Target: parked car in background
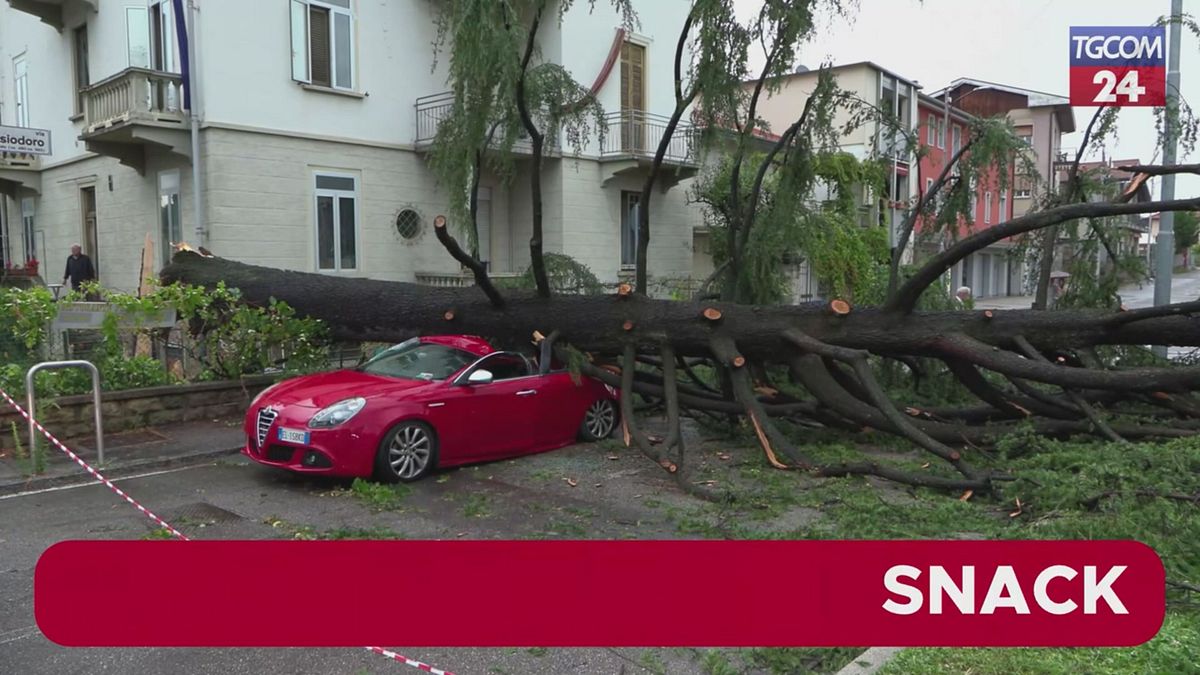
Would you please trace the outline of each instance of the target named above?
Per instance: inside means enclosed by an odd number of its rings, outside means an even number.
[[[386,481],[414,481],[437,468],[538,453],[564,447],[580,439],[592,441],[611,436],[618,422],[617,390],[585,376],[577,383],[559,363],[542,364],[519,352],[497,350],[484,339],[470,336],[431,336],[412,339],[384,350],[359,367],[299,377],[277,383],[254,398],[245,418],[246,443],[242,453],[261,464],[307,473],[349,477],[372,477]]]

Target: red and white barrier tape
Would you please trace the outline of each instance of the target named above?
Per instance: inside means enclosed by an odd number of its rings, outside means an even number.
[[[151,511],[140,504],[85,461],[49,432],[6,392],[0,388],[0,396],[10,404],[20,415],[34,424],[35,428],[43,434],[50,443],[62,451],[97,480],[109,488],[120,497],[180,540],[189,541],[189,538]],[[391,659],[436,675],[455,675],[448,671],[442,670],[383,648],[370,646],[364,649]],[[31,455],[34,448],[30,448]]]

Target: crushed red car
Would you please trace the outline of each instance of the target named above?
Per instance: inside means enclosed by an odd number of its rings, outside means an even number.
[[[434,469],[543,452],[567,446],[579,439],[593,441],[611,436],[618,422],[617,390],[586,376],[577,383],[562,365],[549,359],[531,358],[519,352],[498,350],[481,338],[469,336],[430,336],[412,339],[382,351],[357,368],[296,377],[276,384],[257,395],[247,412],[244,426],[247,438],[243,453],[261,464],[307,473],[349,477],[372,477],[389,482],[418,480]]]

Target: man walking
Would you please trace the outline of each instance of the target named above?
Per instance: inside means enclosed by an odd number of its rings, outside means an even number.
[[[71,246],[71,254],[67,259],[63,282],[73,290],[78,291],[84,282],[95,280],[96,276],[93,264],[89,257],[81,252],[81,246],[77,243]]]

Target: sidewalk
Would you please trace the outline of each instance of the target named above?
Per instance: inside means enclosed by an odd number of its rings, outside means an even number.
[[[1171,298],[1173,302],[1195,301],[1200,295],[1200,270],[1190,270],[1186,272],[1179,272],[1173,275]],[[1127,308],[1153,307],[1154,281],[1146,281],[1140,286],[1136,283],[1123,285],[1119,291],[1123,303]],[[976,299],[975,309],[993,309],[997,310],[1016,309],[1031,309],[1034,296],[1010,296]]]
[[[183,463],[203,461],[239,452],[244,442],[240,418],[183,423],[167,427],[150,428],[104,435],[105,465],[95,467],[109,478]],[[0,495],[93,480],[83,469],[58,448],[50,446],[46,454],[44,472],[35,476],[27,475],[31,465],[28,459],[20,461],[11,456],[11,452],[0,456]],[[96,456],[94,437],[63,440],[64,444],[94,467]],[[22,446],[28,445],[26,426],[20,428]]]

